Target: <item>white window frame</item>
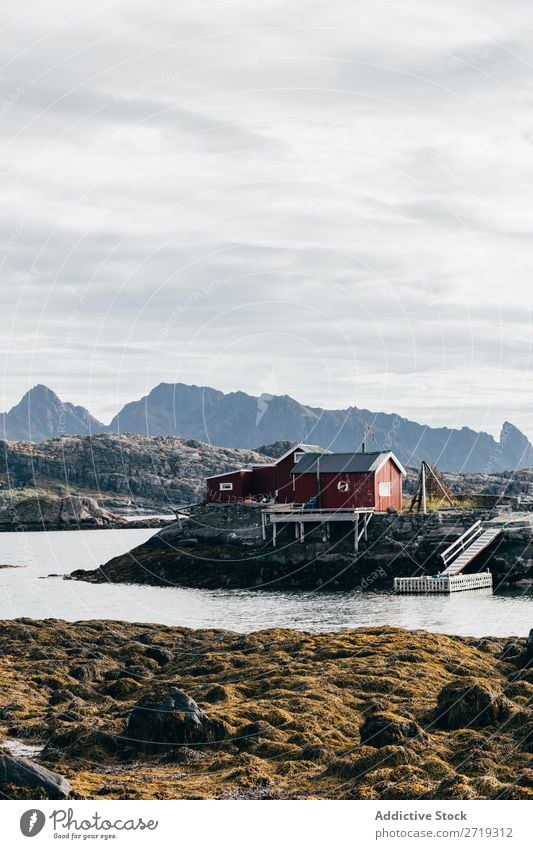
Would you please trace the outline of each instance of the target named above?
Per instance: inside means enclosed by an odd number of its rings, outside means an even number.
[[[299,453],[298,451],[294,453],[294,458],[293,456],[294,462],[295,464],[299,462],[304,455],[305,457],[305,452],[300,451]]]
[[[378,493],[379,497],[391,497],[392,493],[392,486],[390,481],[380,481],[378,485]]]
[[[223,492],[226,491],[233,491],[233,483],[231,482],[220,482],[219,485],[219,491]]]

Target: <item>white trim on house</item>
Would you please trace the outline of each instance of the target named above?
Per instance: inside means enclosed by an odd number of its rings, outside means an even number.
[[[206,477],[205,481],[215,480],[222,477],[226,477],[229,475],[234,475],[239,474],[245,472],[251,472],[254,470],[247,468],[242,469],[238,469],[233,471],[228,471],[207,477]]]
[[[219,485],[219,491],[223,492],[224,491],[233,491],[233,483],[231,482],[220,482]]]
[[[381,453],[374,463],[372,465],[369,471],[376,473],[382,468],[389,459],[396,465],[398,469],[404,477],[408,476],[406,470],[397,458],[392,452],[387,452],[385,453]]]

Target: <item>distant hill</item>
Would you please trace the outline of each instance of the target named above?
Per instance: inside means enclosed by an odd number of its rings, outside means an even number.
[[[0,441],[0,507],[20,498],[20,494],[49,493],[64,496],[68,493],[83,496],[96,497],[101,504],[121,512],[132,506],[154,507],[165,512],[175,507],[198,500],[204,492],[206,476],[252,464],[269,462],[269,457],[253,451],[218,448],[197,441],[168,437],[151,437],[132,435],[101,434],[89,437],[64,437],[39,443]]]
[[[196,438],[213,444],[244,448],[284,441],[294,442],[305,441],[336,451],[360,450],[365,420],[370,422],[376,435],[375,448],[393,450],[403,463],[418,466],[424,458],[446,472],[470,471],[491,473],[533,466],[533,447],[525,436],[509,422],[504,423],[498,442],[489,434],[468,429],[431,428],[395,414],[379,413],[353,407],[342,410],[327,410],[303,405],[288,396],[251,396],[242,392],[226,393],[207,387],[179,384],[161,384],[140,400],[127,404],[110,424],[110,430],[155,435],[170,434]],[[369,449],[375,445],[369,440]]]
[[[42,385],[37,385],[25,394],[19,403],[8,412],[0,415],[0,438],[38,442],[66,434],[84,435],[103,432],[107,428],[89,413],[85,408],[61,401],[53,391]]]
[[[373,412],[363,408],[352,407],[342,410],[327,410],[301,404],[289,396],[252,396],[242,392],[225,393],[212,388],[177,383],[159,385],[143,398],[126,404],[107,427],[82,408],[63,402],[49,388],[38,386],[28,392],[17,406],[0,417],[0,435],[8,439],[38,442],[62,435],[85,435],[105,432],[154,436],[174,436],[237,449],[305,441],[336,451],[360,450],[365,420],[371,424],[376,436],[375,443],[369,440],[368,447],[394,451],[405,465],[418,466],[423,458],[446,472],[476,472],[488,474],[533,467],[533,447],[525,435],[509,422],[504,423],[498,440],[486,433],[469,429],[432,428],[392,413]],[[276,457],[277,448],[270,448],[267,455]]]

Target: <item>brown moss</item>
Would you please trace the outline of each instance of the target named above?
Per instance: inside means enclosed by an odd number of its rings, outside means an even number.
[[[21,739],[50,741],[44,757],[86,798],[237,798],[533,798],[531,735],[529,670],[518,670],[508,662],[503,640],[477,640],[390,628],[365,628],[334,634],[313,634],[277,629],[247,635],[115,622],[76,623],[23,621],[0,623],[5,660],[0,671],[0,733]],[[224,733],[215,740],[177,740],[177,745],[141,749],[133,747],[125,731],[135,705],[171,681],[177,684]],[[477,729],[435,725],[435,709],[443,689],[453,681],[470,690],[474,679],[496,695],[497,711],[485,713],[486,724]],[[380,747],[361,744],[360,729],[380,715],[390,739],[382,738]],[[67,722],[69,712],[81,718]]]

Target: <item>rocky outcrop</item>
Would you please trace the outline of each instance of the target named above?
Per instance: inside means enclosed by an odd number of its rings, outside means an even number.
[[[138,505],[160,512],[168,512],[180,505],[198,501],[204,493],[206,476],[255,463],[268,462],[270,458],[255,452],[219,448],[192,440],[169,438],[151,438],[127,435],[98,435],[91,437],[65,437],[36,444],[28,443],[0,442],[0,498],[3,490],[5,507],[9,508],[31,494],[36,487],[40,494],[51,492],[63,498],[67,495],[97,498],[101,506],[113,512],[125,512]]]
[[[15,506],[0,508],[0,530],[29,530],[125,526],[127,522],[124,518],[100,507],[95,498],[72,496],[68,498],[61,498],[52,494],[47,494],[40,497],[31,497],[19,500]]]
[[[93,571],[78,571],[71,573],[74,579],[97,583],[118,582],[217,589],[221,588],[273,590],[284,589],[317,589],[362,591],[392,588],[394,577],[434,573],[442,570],[441,552],[479,518],[487,519],[491,514],[485,511],[463,511],[444,514],[380,514],[373,517],[368,528],[368,541],[361,541],[359,553],[354,554],[353,531],[341,526],[332,527],[330,541],[323,541],[320,527],[306,532],[305,544],[295,540],[293,527],[287,527],[278,534],[278,546],[274,549],[271,541],[261,539],[261,506],[240,504],[227,506],[211,505],[191,509],[188,520],[168,526],[142,545]],[[533,529],[529,526],[507,531],[476,559],[474,571],[491,568],[495,586],[533,577]]]
[[[56,800],[69,798],[73,791],[71,784],[61,775],[50,770],[44,766],[24,758],[11,755],[7,750],[0,748],[0,798],[8,799],[27,798],[42,798]]]

